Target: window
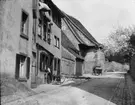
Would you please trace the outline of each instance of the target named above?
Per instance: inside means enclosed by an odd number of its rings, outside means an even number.
[[[44,34],[44,39],[43,37],[44,41],[47,41],[49,45],[51,42],[51,26],[45,19],[44,21],[44,28],[43,26]]]
[[[47,34],[47,39],[49,45],[51,42],[51,24],[48,24],[48,28],[47,31],[48,29]]]
[[[57,47],[60,48],[60,45],[59,38],[57,38]]]
[[[45,24],[44,22],[43,29],[44,33],[44,37],[43,40],[46,41],[47,39],[47,34],[46,36],[47,32],[47,23]]]
[[[57,69],[59,75],[60,73],[60,59],[58,59],[58,64],[57,62],[58,71]]]
[[[60,42],[58,37],[56,35],[55,37],[55,47],[60,48]]]
[[[54,58],[54,71],[57,71],[58,75],[60,72],[60,59],[56,58]]]
[[[49,44],[51,43],[51,25],[53,25],[49,23],[47,19],[47,18],[44,17],[44,12],[42,11],[40,11],[40,14],[38,28],[38,36]]]
[[[42,23],[41,19],[39,19],[38,28],[38,35],[41,39],[42,37]]]
[[[48,24],[48,33],[51,33],[52,29],[51,31],[51,25],[53,24],[50,24],[52,23]]]
[[[21,35],[24,36],[26,37],[24,38],[28,38],[28,14],[26,12],[22,11],[22,15],[21,24]]]
[[[25,81],[28,79],[29,79],[30,69],[30,58],[25,56],[26,55],[22,55],[18,54],[16,56],[16,71],[15,75],[16,79],[20,80]]]
[[[40,70],[43,71],[47,70],[49,59],[47,55],[42,53],[40,55]]]
[[[58,59],[54,58],[54,71],[58,70],[57,69],[57,60]]]
[[[51,34],[49,33],[48,32],[47,37],[48,44],[51,44]]]

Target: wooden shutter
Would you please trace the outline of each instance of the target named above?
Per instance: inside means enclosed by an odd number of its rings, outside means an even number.
[[[56,58],[56,70],[58,73],[58,58]]]
[[[40,58],[39,65],[40,67],[39,68],[41,72],[42,70],[42,53],[40,53]]]
[[[57,71],[57,59],[55,57],[55,71]]]
[[[30,57],[27,57],[27,71],[26,75],[27,79],[29,79],[30,71]]]
[[[57,70],[59,76],[60,73],[60,59],[57,59]]]
[[[16,65],[15,74],[15,78],[18,79],[19,77],[19,71],[20,59],[20,55],[18,54],[16,54]]]

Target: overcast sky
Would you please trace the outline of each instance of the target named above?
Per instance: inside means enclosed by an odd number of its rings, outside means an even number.
[[[109,35],[110,31],[115,30],[113,29],[119,26],[119,25],[125,27],[135,24],[135,0],[52,0],[58,7],[59,8],[68,14],[78,19],[86,28],[98,42],[102,43],[107,36]]]

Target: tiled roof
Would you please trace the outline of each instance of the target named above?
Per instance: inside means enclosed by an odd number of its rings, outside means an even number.
[[[71,16],[67,15],[73,23],[77,25],[79,29],[80,28],[84,33],[85,37],[87,37],[89,40],[98,45],[99,44],[96,40],[88,31],[82,24],[80,21]]]
[[[92,42],[98,46],[100,45],[96,40],[88,31],[82,24],[80,21],[75,18],[71,16],[70,16],[64,12],[62,10],[61,12],[66,19],[70,21],[78,28],[79,28],[79,31],[80,29],[83,33],[83,36],[84,34],[86,38],[87,38]]]
[[[62,37],[62,46],[65,48],[71,53],[75,56],[80,59],[84,59],[82,56],[77,53],[78,51],[76,48],[68,38],[62,30],[61,39]]]
[[[53,5],[52,8],[54,6],[57,10],[59,14],[60,14],[62,18],[65,17],[67,18],[75,24],[75,27],[76,25],[79,29],[80,30],[84,33],[85,37],[87,38],[96,45],[99,46],[100,45],[96,40],[88,31],[82,24],[82,23],[73,17],[68,15],[57,7],[54,3],[50,0],[52,2],[47,4],[52,4],[49,6]]]
[[[69,59],[67,60],[75,61],[75,58],[73,57],[74,55],[69,54],[70,52],[69,51],[67,52],[62,46],[62,58]],[[68,54],[68,52],[69,52],[69,53]]]

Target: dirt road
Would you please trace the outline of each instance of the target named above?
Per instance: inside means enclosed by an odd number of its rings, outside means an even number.
[[[64,86],[62,87],[58,90],[54,92],[50,93],[45,96],[38,97],[40,100],[40,104],[53,105],[128,105],[128,104],[130,105],[130,99],[131,98],[127,97],[127,99],[125,96],[125,94],[127,94],[125,86],[125,80],[123,75],[114,74],[118,77],[117,79],[115,75],[115,78],[94,78],[87,82],[76,87],[77,86]],[[129,102],[127,101],[128,100],[129,100]],[[125,98],[126,100],[125,102]]]
[[[101,78],[94,78],[89,80],[89,81],[82,84],[78,86],[73,85],[63,86],[60,87],[55,90],[45,93],[44,92],[31,98],[33,101],[37,102],[35,105],[73,105],[131,105],[130,96],[130,92],[128,91],[128,87],[124,84],[126,84],[124,77],[124,75],[122,74],[109,74],[110,76],[106,76]],[[33,105],[29,103],[28,105]]]

